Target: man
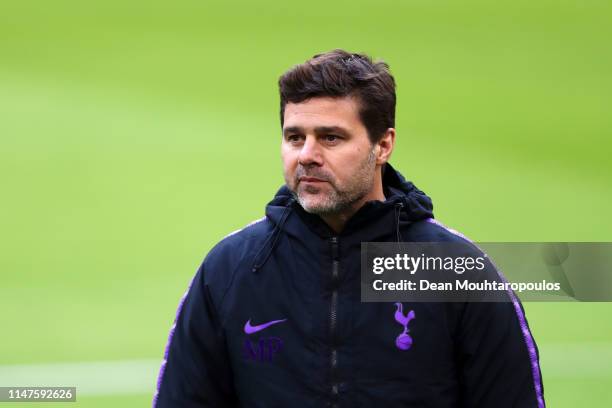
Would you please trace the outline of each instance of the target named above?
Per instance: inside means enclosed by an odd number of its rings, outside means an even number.
[[[288,71],[280,79],[282,141],[281,151],[286,183],[266,207],[266,216],[222,240],[205,258],[180,305],[160,373],[154,407],[544,407],[537,349],[526,322],[523,309],[512,293],[505,303],[360,303],[360,250],[362,242],[469,242],[433,220],[431,200],[387,163],[395,145],[395,83],[385,63],[372,61],[368,56],[337,50],[318,55]]]

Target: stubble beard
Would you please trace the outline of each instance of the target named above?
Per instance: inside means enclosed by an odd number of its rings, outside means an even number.
[[[374,182],[375,156],[374,148],[372,149],[366,158],[362,161],[352,177],[347,181],[345,186],[339,186],[337,181],[331,175],[316,168],[307,168],[299,165],[294,177],[293,184],[292,193],[294,197],[306,212],[321,216],[325,216],[341,214],[353,209],[354,204],[363,199],[372,189]],[[303,186],[299,186],[299,178],[303,176],[307,176],[319,178],[326,181],[328,185],[325,190],[318,187],[309,185]]]

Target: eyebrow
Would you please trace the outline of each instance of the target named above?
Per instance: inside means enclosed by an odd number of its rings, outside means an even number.
[[[338,133],[344,135],[348,135],[351,133],[343,127],[335,126],[319,126],[314,128],[315,133],[317,134]],[[304,128],[297,126],[291,126],[283,129],[283,134],[286,135],[290,133],[304,133]]]

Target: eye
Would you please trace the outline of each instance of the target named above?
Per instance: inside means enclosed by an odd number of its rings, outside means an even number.
[[[300,142],[302,138],[302,136],[298,134],[290,134],[286,136],[286,140],[291,143],[295,144]]]
[[[340,137],[336,135],[332,134],[328,134],[324,136],[325,143],[326,142],[330,144],[334,144],[340,141]]]

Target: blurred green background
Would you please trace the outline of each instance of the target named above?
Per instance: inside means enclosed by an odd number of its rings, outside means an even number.
[[[397,144],[391,163],[434,199],[436,218],[478,241],[612,241],[612,163],[612,52],[612,4],[607,1],[388,1],[174,1],[93,1],[3,1],[0,5],[0,173],[2,180],[0,223],[0,300],[1,318],[0,378],[7,387],[18,366],[32,374],[48,368],[67,378],[77,372],[85,385],[74,407],[148,407],[167,336],[179,299],[203,257],[220,238],[262,215],[265,205],[282,182],[276,78],[285,70],[319,52],[335,48],[366,52],[389,63],[398,83]],[[603,407],[612,405],[612,308],[610,304],[525,304],[532,331],[540,348],[545,394],[549,407]],[[113,379],[129,386],[103,386],[113,382],[89,362],[118,363]]]

